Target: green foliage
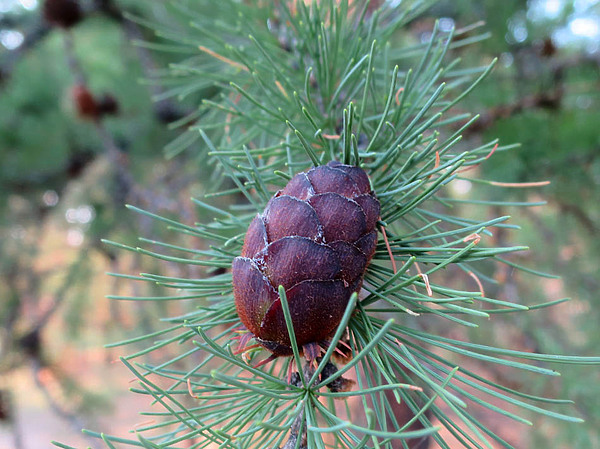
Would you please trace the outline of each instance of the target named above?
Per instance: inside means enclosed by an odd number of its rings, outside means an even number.
[[[25,193],[39,194],[50,188],[60,190],[68,177],[65,168],[74,155],[91,153],[96,156],[102,152],[92,124],[78,119],[71,101],[71,89],[75,81],[66,63],[62,36],[58,33],[51,35],[36,48],[31,50],[6,81],[0,103],[0,156],[3,162],[0,172],[0,185],[12,188],[13,184],[25,184]],[[107,125],[119,142],[127,142],[127,150],[131,157],[136,158],[134,166],[142,165],[143,159],[155,154],[154,145],[162,145],[172,138],[162,128],[157,127],[147,89],[139,83],[142,73],[139,62],[135,61],[132,52],[121,52],[124,37],[119,27],[105,19],[93,18],[87,20],[73,32],[77,42],[76,51],[81,58],[84,71],[90,74],[88,81],[91,89],[97,94],[110,93],[119,99],[121,112],[118,119],[108,120]]]
[[[306,430],[308,448],[391,448],[394,439],[405,447],[408,440],[429,435],[442,448],[450,447],[438,431],[442,426],[465,447],[512,446],[475,417],[473,408],[481,406],[524,424],[532,424],[530,412],[570,422],[581,422],[564,406],[571,401],[522,392],[486,378],[458,363],[458,356],[543,376],[557,376],[554,364],[599,364],[600,359],[525,352],[459,340],[434,333],[420,324],[426,318],[474,329],[492,317],[513,312],[530,312],[556,303],[520,304],[489,297],[483,292],[443,284],[445,271],[452,269],[466,280],[472,275],[489,285],[495,282],[483,273],[487,262],[520,268],[503,255],[527,249],[522,246],[495,246],[490,236],[515,227],[506,216],[490,219],[464,218],[461,206],[524,206],[537,203],[459,199],[449,188],[464,169],[480,166],[494,150],[498,154],[515,147],[490,141],[470,149],[461,143],[461,134],[473,119],[454,108],[489,72],[494,63],[465,69],[452,52],[475,40],[472,29],[444,32],[435,27],[427,42],[412,42],[404,29],[427,5],[417,2],[376,11],[329,2],[296,5],[297,11],[284,2],[267,2],[261,7],[232,1],[190,2],[176,1],[167,25],[153,25],[161,37],[174,42],[156,48],[189,55],[188,59],[173,65],[162,83],[171,87],[169,94],[180,97],[210,91],[216,93],[180,124],[196,123],[166,149],[169,156],[194,150],[213,167],[215,190],[195,204],[215,219],[211,222],[189,225],[132,207],[137,212],[160,221],[174,231],[212,244],[183,247],[142,238],[140,248],[111,242],[112,246],[165,261],[206,268],[206,277],[194,278],[149,274],[125,277],[174,289],[169,296],[112,297],[137,301],[195,301],[186,315],[166,317],[164,329],[110,346],[143,342],[144,348],[121,359],[140,381],[134,392],[152,397],[165,411],[143,413],[163,420],[137,430],[137,440],[87,432],[105,441],[107,446],[174,447],[185,442],[200,449],[214,442],[225,448],[277,448],[287,443],[293,423],[300,423],[299,435]],[[382,206],[380,225],[389,239],[389,252],[382,235],[365,279],[365,293],[353,298],[327,352],[314,372],[304,370],[296,345],[293,357],[258,368],[252,365],[266,354],[261,348],[240,355],[233,352],[233,336],[241,326],[234,307],[229,267],[240,251],[249,222],[294,173],[335,159],[365,167]],[[352,360],[327,379],[318,377],[347,328]],[[409,406],[423,429],[408,431],[408,424],[394,420],[392,409],[398,400]],[[356,374],[358,387],[344,394],[324,391],[327,384],[347,372]],[[153,363],[133,360],[173,345],[178,355]],[[279,289],[292,342],[294,337],[284,290]],[[290,385],[285,376],[290,369],[301,373],[301,385]],[[176,23],[190,23],[184,34]]]
[[[600,108],[596,86],[599,81],[597,39],[581,37],[566,39],[563,34],[579,30],[571,24],[574,19],[596,20],[599,3],[566,2],[554,5],[543,1],[518,2],[500,14],[497,2],[481,2],[471,9],[469,1],[448,3],[444,14],[453,17],[458,26],[473,20],[485,20],[494,37],[470,49],[468,61],[487,59],[490,51],[502,53],[500,64],[491,76],[467,102],[469,108],[484,111],[483,117],[493,117],[481,131],[484,137],[521,142],[521,147],[515,151],[499,154],[481,168],[481,177],[507,182],[552,181],[542,192],[548,206],[524,211],[519,238],[536,250],[519,256],[520,262],[560,275],[562,279],[549,283],[518,275],[512,277],[511,282],[518,290],[517,300],[543,301],[545,296],[565,294],[552,292],[563,288],[573,298],[572,302],[542,313],[520,315],[510,320],[522,336],[541,351],[592,355],[597,353],[598,338],[596,298],[600,249],[596,237],[600,216],[597,199],[599,155],[597,126]],[[575,368],[561,371],[561,382],[532,380],[526,383],[531,389],[572,397],[586,423],[578,427],[541,419],[535,420],[537,430],[531,433],[530,447],[599,447],[597,431],[600,413],[591,385],[581,386],[582,374]],[[530,189],[491,189],[480,189],[476,194],[481,198],[521,200],[538,195]],[[522,43],[511,39],[512,28],[518,22],[527,33]],[[476,341],[489,341],[489,337],[471,334]],[[495,209],[494,213],[513,213],[508,210]],[[499,288],[499,294],[506,294],[509,288]],[[509,234],[506,241],[512,241],[516,236]],[[499,326],[498,335],[509,321]],[[545,98],[553,101],[530,101]]]
[[[14,49],[0,49],[0,255],[0,376],[3,380],[2,393],[16,398],[2,405],[6,419],[2,440],[14,432],[16,446],[35,444],[28,441],[19,442],[20,426],[28,420],[27,413],[34,409],[54,416],[80,430],[84,421],[106,413],[111,393],[109,388],[93,392],[88,372],[81,378],[74,375],[72,359],[88,367],[91,350],[100,338],[122,338],[124,326],[133,323],[147,333],[164,309],[147,307],[131,320],[122,320],[128,309],[114,304],[107,310],[101,300],[105,291],[121,287],[116,281],[110,286],[95,280],[111,266],[113,271],[136,265],[140,271],[149,271],[153,265],[137,264],[134,259],[122,259],[101,248],[99,236],[125,238],[138,223],[120,220],[127,191],[115,181],[115,167],[107,162],[106,148],[94,124],[79,117],[73,104],[72,91],[77,77],[68,66],[64,30],[47,28],[42,22],[40,9],[28,11],[18,2],[4,2],[0,22],[0,34],[4,45],[6,31],[17,30],[25,36],[24,44]],[[138,83],[144,68],[127,38],[125,28],[107,17],[91,14],[71,32],[76,57],[95,96],[111,93],[120,104],[120,116],[104,119],[103,124],[126,153],[134,180],[149,179],[167,164],[154,164],[161,147],[175,135],[157,121],[147,86]],[[84,220],[73,219],[73,213],[83,209],[87,214]],[[33,389],[35,394],[18,394],[20,387]],[[4,14],[6,7],[21,11],[18,15]],[[43,429],[28,434],[42,434]],[[154,171],[148,170],[151,160]],[[145,230],[155,232],[151,225]]]

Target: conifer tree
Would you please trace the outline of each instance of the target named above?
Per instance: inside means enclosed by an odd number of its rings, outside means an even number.
[[[137,429],[135,437],[116,436],[85,430],[109,447],[278,448],[416,448],[429,442],[442,448],[450,447],[438,430],[443,428],[466,448],[512,447],[476,418],[472,408],[483,407],[527,425],[526,413],[533,412],[572,422],[582,421],[565,406],[569,400],[542,397],[501,385],[462,365],[461,357],[545,376],[557,376],[556,364],[599,364],[600,359],[523,352],[490,344],[476,344],[436,334],[421,324],[426,317],[476,329],[497,314],[528,313],[557,303],[515,304],[486,296],[485,285],[493,281],[485,273],[490,264],[504,264],[535,275],[537,270],[516,265],[506,255],[527,247],[494,247],[490,236],[500,230],[518,227],[506,216],[485,220],[453,214],[453,206],[466,200],[455,199],[448,187],[496,153],[513,149],[514,144],[492,141],[468,149],[461,141],[461,135],[478,117],[455,108],[490,72],[495,64],[464,68],[452,52],[486,37],[477,27],[443,30],[435,23],[426,42],[411,41],[405,29],[431,2],[277,1],[224,1],[176,0],[161,23],[144,23],[165,41],[152,49],[186,55],[158,81],[169,87],[168,95],[181,98],[210,88],[214,95],[175,125],[189,128],[166,149],[169,156],[197,150],[198,158],[211,169],[210,194],[191,200],[213,219],[203,223],[184,223],[131,206],[131,210],[162,222],[174,232],[198,238],[198,245],[190,248],[140,238],[140,246],[106,241],[114,247],[165,261],[204,267],[204,277],[193,280],[163,274],[114,274],[138,282],[156,283],[174,289],[171,297],[112,297],[137,301],[191,301],[189,314],[165,317],[163,329],[148,335],[135,335],[110,347],[141,343],[146,346],[120,359],[140,381],[134,393],[151,396],[164,410],[148,412],[157,422]],[[231,269],[234,259],[240,255],[249,223],[296,174],[333,161],[363,168],[381,205],[377,246],[359,293],[352,295],[329,343],[318,350],[316,360],[306,362],[298,344],[285,288],[278,289],[293,355],[262,364],[271,354],[261,346],[243,346],[246,334],[235,309]],[[180,355],[151,364],[146,357],[168,346],[176,346]],[[448,270],[461,279],[463,287],[444,284]],[[409,410],[409,418],[399,419],[398,404]],[[497,202],[471,201],[474,206]],[[531,203],[501,204],[527,207]]]

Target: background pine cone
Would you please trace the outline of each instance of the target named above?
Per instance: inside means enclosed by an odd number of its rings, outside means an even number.
[[[99,114],[97,101],[85,85],[78,84],[72,87],[72,97],[78,116],[83,119],[96,119]]]
[[[352,293],[360,290],[366,268],[375,251],[377,239],[376,223],[380,213],[380,204],[373,194],[367,174],[360,168],[333,161],[325,166],[319,166],[297,175],[269,201],[264,212],[253,219],[247,232],[241,256],[235,259],[233,265],[233,285],[236,308],[242,322],[261,344],[275,355],[291,355],[290,341],[277,289],[280,284],[285,288],[298,346],[324,341],[334,332],[342,317]]]
[[[43,16],[50,24],[64,28],[69,28],[77,24],[83,17],[83,15],[79,3],[75,0],[46,0],[43,6]]]

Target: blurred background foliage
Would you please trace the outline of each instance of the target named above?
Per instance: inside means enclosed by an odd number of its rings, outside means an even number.
[[[198,142],[174,157],[165,157],[165,145],[183,135],[187,114],[214,92],[202,90],[184,98],[169,98],[168,87],[152,82],[169,63],[180,61],[182,55],[151,51],[133,41],[162,44],[160,37],[124,19],[126,13],[154,21],[166,20],[162,3],[133,0],[81,0],[85,18],[70,31],[53,28],[41,18],[41,2],[34,0],[0,0],[0,447],[37,448],[58,437],[71,444],[91,444],[78,435],[81,427],[99,427],[111,433],[121,433],[135,424],[136,403],[118,395],[127,387],[127,370],[109,362],[119,355],[101,347],[139,327],[151,332],[169,307],[170,315],[186,310],[187,304],[123,303],[104,299],[107,294],[156,296],[158,292],[125,279],[109,279],[104,272],[149,273],[156,261],[113,251],[100,243],[100,238],[132,242],[139,235],[196,247],[199,242],[169,235],[144,217],[125,212],[125,202],[190,223],[200,219],[188,198],[202,194],[208,174],[203,150]],[[600,200],[600,0],[458,0],[437,2],[425,15],[395,37],[410,42],[426,41],[436,18],[442,28],[461,28],[483,20],[489,39],[456,50],[468,65],[480,65],[500,57],[494,73],[460,106],[467,111],[478,111],[482,117],[465,134],[466,145],[498,138],[502,144],[521,142],[520,148],[496,154],[475,173],[470,171],[451,193],[455,196],[518,201],[548,201],[546,207],[516,208],[457,206],[457,215],[510,215],[524,230],[495,235],[501,244],[526,244],[533,248],[512,260],[562,278],[540,278],[507,270],[486,272],[498,282],[494,294],[501,299],[533,304],[569,296],[572,300],[545,311],[495,316],[490,325],[470,332],[449,327],[438,332],[482,342],[492,340],[508,348],[596,356],[600,334],[597,301],[600,279]],[[513,385],[527,385],[528,392],[572,398],[586,424],[574,425],[537,417],[534,431],[491,416],[494,425],[515,447],[600,448],[600,374],[567,365],[560,379],[533,384],[524,375],[500,371],[489,374]],[[118,113],[93,121],[80,113],[73,96],[82,79],[94,98],[110,95],[118,104]],[[521,189],[481,184],[468,179],[476,176],[505,184],[548,180],[552,183],[542,189]],[[201,276],[167,264],[160,268],[179,276]],[[37,430],[29,421],[45,417]],[[178,119],[184,126],[168,126]]]

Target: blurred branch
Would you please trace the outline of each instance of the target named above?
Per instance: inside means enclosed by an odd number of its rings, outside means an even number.
[[[600,67],[600,52],[596,52],[591,54],[583,53],[577,55],[570,58],[550,63],[548,67],[554,85],[553,89],[548,90],[535,94],[523,96],[514,102],[507,104],[493,107],[482,113],[479,119],[463,132],[466,135],[483,132],[491,128],[497,121],[511,117],[527,110],[537,109],[556,110],[561,107],[565,92],[564,82],[565,72],[572,68],[585,66],[587,65],[596,68]]]
[[[39,306],[41,275],[29,266],[29,259],[15,261],[10,270],[3,279],[15,299],[9,303],[10,307],[7,318],[3,324],[5,338],[0,359],[4,359],[11,349],[17,347],[17,353],[27,357],[29,361],[35,383],[44,396],[48,404],[55,414],[66,421],[78,432],[82,429],[82,424],[76,412],[71,412],[60,405],[50,393],[44,381],[44,371],[50,374],[43,352],[42,331],[67,296],[67,291],[73,284],[74,279],[78,274],[78,265],[87,254],[87,250],[83,249],[75,262],[71,264],[69,272],[55,294],[55,302],[34,323],[30,325],[28,330],[22,333],[16,333],[14,330],[17,320],[28,315],[24,310],[28,299],[38,300],[38,304],[29,304],[30,308]],[[16,421],[12,415],[11,422],[13,429],[15,447],[18,449],[23,447],[22,436]],[[2,371],[9,371],[15,367],[15,363],[10,363],[2,367]]]
[[[157,191],[143,188],[136,182],[129,167],[129,159],[127,155],[117,144],[114,137],[104,124],[101,115],[96,114],[97,110],[96,100],[88,90],[85,73],[76,53],[72,34],[67,29],[63,34],[65,45],[65,56],[70,69],[77,82],[76,87],[80,95],[83,91],[83,96],[75,96],[74,100],[81,118],[93,121],[94,126],[102,144],[104,154],[108,159],[116,177],[115,181],[116,187],[112,189],[112,200],[119,208],[123,203],[130,202],[156,210],[168,210],[178,212],[180,207],[175,199],[171,196],[164,195]],[[109,5],[113,2],[103,1],[103,5]],[[132,22],[124,20],[124,22],[136,27]],[[111,10],[111,16],[117,13]]]
[[[13,397],[10,391],[6,389],[0,389],[0,425],[5,424],[11,427],[12,429],[14,448],[17,449],[24,449],[21,429],[19,427],[16,417]]]
[[[6,174],[2,179],[2,183],[0,188],[20,193],[26,193],[38,189],[45,189],[54,188],[60,191],[64,180],[68,181],[79,177],[90,163],[95,160],[95,155],[92,151],[79,149],[74,149],[63,167],[51,172],[16,173],[13,179],[9,178]]]
[[[10,77],[16,63],[30,50],[46,37],[53,28],[42,19],[39,15],[37,19],[29,29],[20,31],[24,34],[24,41],[17,49],[9,51],[6,57],[0,60],[0,83]],[[137,24],[125,18],[124,12],[111,0],[93,0],[91,7],[86,12],[87,14],[100,13],[120,24],[126,37],[129,42],[140,41],[146,39]],[[164,123],[169,123],[184,117],[187,113],[183,108],[168,99],[164,99],[153,103],[155,114],[158,120]],[[146,78],[153,79],[158,68],[149,50],[141,46],[134,46]],[[85,84],[85,79],[79,77],[83,76],[83,71],[73,67],[76,63],[70,55],[74,55],[74,51],[66,51],[69,59],[69,65],[79,84]],[[0,17],[0,28],[15,26],[14,17]],[[151,85],[152,96],[157,96],[163,93],[162,87],[157,85]],[[65,40],[65,46],[73,46],[72,37]]]
[[[79,434],[85,426],[77,414],[64,409],[52,395],[46,386],[44,370],[49,370],[49,368],[43,366],[39,361],[40,360],[34,358],[31,362],[31,367],[35,383],[45,398],[48,404],[55,414],[64,420]],[[89,437],[85,437],[91,449],[97,447],[94,440]],[[49,374],[51,371],[45,371]]]
[[[117,184],[123,192],[120,192],[125,199],[131,195],[135,196],[135,183],[131,174],[128,168],[128,159],[125,154],[117,145],[113,137],[103,124],[100,117],[92,117],[95,128],[102,143],[105,154],[109,160],[111,166],[115,171],[117,178]],[[79,87],[87,92],[87,78],[75,51],[73,37],[69,30],[65,30],[63,36],[65,51],[65,55],[69,68]],[[95,101],[92,97],[91,102]],[[90,118],[86,116],[81,118]],[[79,99],[74,100],[79,102]],[[95,107],[95,105],[90,106]]]
[[[63,30],[63,41],[65,48],[65,54],[67,61],[67,63],[71,73],[75,78],[76,83],[83,86],[87,85],[86,81],[86,77],[77,57],[74,47],[73,36],[70,30]]]
[[[120,23],[128,41],[134,43],[137,41],[142,41],[146,40],[139,26],[134,22],[126,18],[124,12],[115,4],[113,0],[94,0],[94,6],[95,10]],[[184,117],[187,113],[179,105],[168,99],[163,99],[153,103],[154,112],[159,121],[166,123],[172,122]],[[151,53],[146,47],[133,44],[134,47],[146,78],[150,80],[154,79],[157,72],[158,68]],[[160,85],[154,84],[149,84],[153,98],[161,95],[164,91]]]
[[[2,325],[4,332],[0,335],[2,338],[0,350],[0,361],[9,360],[0,366],[0,372],[4,372],[9,371],[15,367],[15,361],[7,357],[17,344],[21,353],[20,341],[16,334],[15,330],[18,320],[27,315],[23,309],[26,304],[27,299],[39,298],[41,281],[39,276],[31,267],[30,260],[34,257],[39,247],[38,243],[41,235],[41,232],[32,246],[34,249],[33,254],[25,251],[17,257],[12,260],[7,271],[3,275],[2,280],[7,288],[10,296],[9,301],[6,302],[5,311],[6,317],[5,321]]]
[[[489,109],[481,114],[479,119],[466,129],[464,133],[466,135],[483,132],[489,129],[499,120],[508,118],[525,110],[540,109],[556,110],[560,107],[563,96],[563,88],[558,88],[551,92],[545,92],[538,94],[530,95],[522,98],[513,103],[494,107]]]
[[[551,65],[551,69],[553,73],[557,76],[562,75],[564,71],[575,67],[587,66],[591,66],[592,68],[600,66],[600,50],[592,53],[581,53],[567,59],[562,60],[558,61]]]
[[[80,251],[78,258],[70,265],[69,270],[63,282],[54,294],[54,302],[43,314],[32,323],[27,325],[25,332],[15,332],[15,326],[18,319],[28,315],[22,310],[26,303],[26,298],[37,300],[39,307],[40,287],[43,277],[29,266],[29,260],[17,260],[7,275],[2,277],[12,295],[12,300],[6,303],[8,310],[6,319],[2,326],[4,330],[5,337],[2,342],[2,347],[0,353],[0,361],[4,358],[15,345],[19,352],[44,364],[44,357],[42,351],[42,334],[43,330],[65,299],[69,290],[78,274],[78,268],[81,262],[87,255],[87,248]],[[9,371],[14,367],[10,365],[2,367],[2,371]]]
[[[129,160],[126,154],[120,149],[111,133],[107,129],[99,116],[86,116],[81,118],[92,119],[96,130],[104,148],[104,152],[115,172],[118,189],[113,189],[113,194],[119,196],[114,198],[116,203],[121,204],[129,200],[135,203],[145,202],[143,203],[154,205],[153,209],[171,209],[176,208],[176,202],[154,191],[148,191],[137,185],[129,169]],[[68,29],[63,34],[66,60],[71,72],[80,88],[87,91],[87,78],[75,51],[73,37]],[[121,18],[119,22],[124,24],[125,29],[141,37],[141,33],[135,24],[122,18],[122,14],[114,6],[110,0],[100,1],[102,8],[107,8],[111,17],[116,16]],[[142,51],[140,55],[144,67],[150,70],[154,69],[154,64],[146,50],[138,47]],[[95,101],[91,96],[91,102]],[[157,115],[161,112],[157,110]],[[95,104],[90,106],[94,108]]]
[[[63,282],[54,295],[55,300],[51,307],[42,315],[32,327],[30,331],[26,334],[24,338],[29,334],[40,333],[41,331],[63,302],[67,296],[68,289],[73,285],[79,273],[78,268],[83,260],[88,257],[88,248],[82,248],[79,252],[77,259],[70,265],[69,270]]]
[[[5,57],[0,60],[0,83],[6,79],[11,75],[15,65],[28,51],[36,47],[54,28],[44,20],[41,14],[42,7],[39,11],[33,24],[26,29],[19,29],[24,36],[24,40],[18,48],[8,51]],[[22,21],[17,21],[15,16],[0,16],[0,28],[18,28]],[[100,7],[95,6],[87,12],[93,12]],[[22,17],[25,19],[29,16],[24,14],[16,17]]]
[[[8,287],[8,291],[11,292],[10,299],[3,304],[5,304],[4,309],[7,314],[3,328],[7,330],[8,335],[12,334],[13,327],[19,315],[18,311],[20,303],[17,292],[18,291],[17,282],[17,276],[20,270],[18,264],[14,263],[9,268],[3,277],[6,287]],[[0,360],[2,354],[0,351]]]

